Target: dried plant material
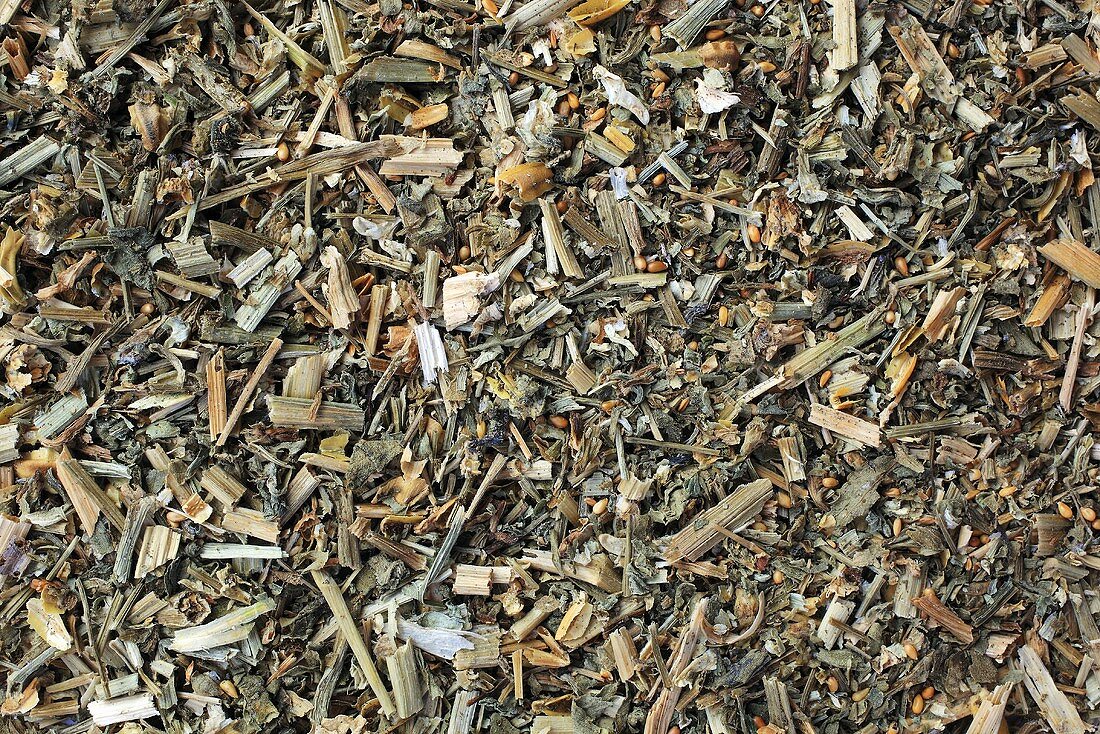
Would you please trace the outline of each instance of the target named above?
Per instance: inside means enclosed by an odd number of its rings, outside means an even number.
[[[590,26],[601,22],[613,16],[629,5],[629,0],[587,0],[572,8],[568,13],[568,17],[580,26]]]
[[[382,141],[400,151],[384,160],[378,173],[385,176],[431,176],[440,177],[451,173],[462,161],[462,153],[454,148],[454,141],[446,139],[427,138],[423,139],[403,136],[384,136]]]
[[[846,623],[855,609],[855,603],[836,597],[830,603],[827,607],[818,626],[817,634],[826,650],[835,647],[842,634],[841,624]]]
[[[272,424],[280,427],[321,430],[362,430],[366,414],[357,405],[324,401],[316,402],[311,399],[281,397],[270,394],[267,398],[267,404]]]
[[[552,186],[551,179],[552,172],[548,166],[540,162],[532,162],[522,164],[500,171],[497,175],[497,181],[502,184],[513,186],[518,190],[521,200],[526,202],[535,200],[550,190]]]
[[[656,701],[647,715],[644,730],[645,734],[656,734],[667,731],[683,689],[678,680],[695,656],[696,648],[702,636],[708,600],[704,598],[695,603],[689,623],[679,639],[674,653],[668,665],[668,678],[662,684]]]
[[[1005,683],[995,687],[992,691],[984,691],[980,692],[981,700],[978,711],[974,715],[966,734],[993,734],[999,730],[1003,720],[1004,713],[1015,684],[1011,683]]]
[[[0,296],[6,313],[13,313],[22,306],[25,296],[20,286],[17,273],[18,269],[17,264],[20,250],[26,238],[11,227],[7,227],[3,238],[0,242]]]
[[[1030,327],[1038,327],[1046,323],[1057,309],[1064,305],[1070,294],[1071,282],[1070,277],[1064,274],[1056,274],[1045,287],[1029,313],[1023,320],[1024,325]]]
[[[462,68],[462,60],[455,56],[448,53],[436,45],[415,39],[407,39],[402,41],[394,51],[396,56],[418,59],[435,63],[457,70]]]
[[[135,695],[109,700],[89,701],[88,709],[96,726],[104,727],[125,722],[145,719],[159,716],[160,712],[151,693],[140,693]]]
[[[273,261],[273,256],[268,249],[262,247],[239,262],[226,276],[237,288],[243,288],[262,272]]]
[[[222,468],[213,465],[203,473],[200,482],[201,488],[208,492],[225,507],[230,507],[236,504],[245,494],[248,490],[246,486]]]
[[[134,569],[135,578],[145,578],[148,574],[177,557],[180,548],[181,534],[161,525],[153,525],[145,528]]]
[[[225,381],[225,364],[223,352],[219,350],[207,363],[206,368],[208,422],[210,438],[216,440],[225,427],[227,419],[226,386]]]
[[[1095,288],[1100,287],[1100,256],[1077,241],[1064,239],[1053,241],[1037,249],[1047,259],[1054,263],[1067,272],[1073,278]]]
[[[393,479],[383,487],[383,491],[392,492],[395,500],[401,505],[410,505],[423,497],[428,492],[428,483],[422,476],[427,464],[426,460],[415,461],[410,447],[406,447],[401,456],[400,465],[402,475]]]
[[[321,263],[328,268],[328,280],[326,292],[333,328],[346,329],[350,327],[354,316],[359,312],[359,301],[358,294],[351,282],[346,263],[343,257],[335,247],[329,246],[320,254]]]
[[[377,671],[371,655],[355,621],[352,617],[340,590],[325,573],[317,571],[311,571],[313,580],[324,598],[366,678],[384,714],[392,717],[397,710],[391,697]]]
[[[64,652],[69,650],[74,644],[73,639],[66,628],[64,620],[57,610],[48,610],[43,600],[36,597],[29,600],[26,607],[27,621],[30,626],[42,640],[55,649]]]
[[[924,3],[553,0],[368,4],[356,0],[55,3],[0,0],[0,152],[0,628],[2,712],[16,731],[251,734],[266,732],[690,732],[783,734],[1029,730],[1082,734],[1100,701],[1100,634],[1092,591],[1100,581],[1100,510],[1093,488],[1100,414],[1100,324],[1095,317],[1100,245],[1100,58],[1089,10],[1061,3]]]
[[[95,530],[97,521],[102,513],[114,528],[121,531],[125,525],[125,518],[115,503],[77,461],[67,454],[62,454],[55,467],[57,477],[65,491],[87,533],[92,534]]]
[[[833,50],[831,56],[832,66],[838,71],[844,71],[853,67],[859,62],[858,19],[854,0],[837,0],[833,7],[833,40],[836,46]]]
[[[1043,716],[1055,734],[1083,734],[1087,729],[1076,708],[1056,684],[1049,671],[1038,654],[1029,645],[1023,645],[1019,652],[1019,662],[1023,677],[1024,687],[1038,705]]]
[[[401,719],[408,719],[424,708],[424,697],[416,660],[418,656],[414,647],[409,642],[397,647],[395,651],[385,658],[389,677],[392,683],[397,716]]]
[[[703,29],[724,8],[724,0],[699,0],[690,5],[682,15],[663,29],[664,34],[675,40],[681,48],[687,48],[692,45]]]
[[[507,19],[506,27],[508,34],[541,25],[559,17],[578,1],[576,0],[533,0],[522,5],[509,15]]]
[[[588,56],[596,51],[595,42],[595,35],[589,28],[583,27],[573,32],[567,34],[565,38],[560,41],[562,49],[567,54],[572,57],[581,58]]]
[[[609,635],[609,642],[614,660],[621,680],[627,681],[634,677],[638,667],[638,654],[633,639],[628,632],[622,629],[618,629]]]
[[[0,161],[0,186],[4,186],[24,176],[55,156],[60,150],[60,144],[44,135],[24,145],[10,155]],[[0,265],[4,260],[0,259]]]
[[[266,519],[262,512],[245,508],[239,508],[224,513],[221,522],[221,527],[227,531],[261,539],[272,543],[277,542],[279,534],[279,527],[277,523]]]
[[[695,93],[695,97],[701,111],[705,114],[714,114],[719,113],[736,105],[741,101],[739,95],[727,90],[725,78],[720,72],[709,68],[698,81]]]
[[[851,415],[820,404],[814,404],[811,408],[809,419],[810,423],[867,446],[876,447],[880,446],[881,442],[880,428],[877,424],[863,420]]]
[[[670,538],[665,546],[664,555],[669,562],[697,560],[716,545],[726,539],[724,532],[737,532],[756,515],[773,492],[772,483],[766,479],[760,479],[737,488],[713,507],[703,512],[691,525]]]
[[[444,317],[447,329],[452,330],[471,321],[481,310],[481,297],[499,288],[499,279],[493,274],[487,274],[471,271],[444,280],[442,292]]]
[[[426,321],[415,328],[415,336],[418,349],[419,361],[423,375],[423,381],[425,385],[436,383],[440,372],[448,373],[450,369],[446,349],[438,330]]]
[[[446,120],[449,114],[449,109],[447,105],[441,103],[420,108],[410,113],[405,119],[404,123],[408,130],[413,131],[423,130],[433,125]]]
[[[270,600],[262,600],[228,613],[212,621],[200,625],[177,630],[169,644],[170,648],[181,653],[212,650],[216,648],[237,643],[247,638],[251,632],[257,619],[263,615],[275,609],[275,603]]]
[[[639,97],[627,89],[622,78],[601,66],[597,66],[592,70],[602,84],[609,104],[625,108],[639,120],[643,125],[648,124],[650,116],[648,108]]]
[[[971,644],[974,639],[971,626],[967,624],[948,608],[942,604],[934,592],[930,589],[926,589],[923,593],[912,602],[926,616],[944,628],[965,644]]]

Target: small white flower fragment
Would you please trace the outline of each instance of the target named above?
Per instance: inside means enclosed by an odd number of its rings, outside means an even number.
[[[608,340],[625,348],[633,357],[637,357],[638,353],[633,344],[629,339],[629,328],[624,320],[620,319],[615,321],[609,321],[604,324],[604,335]]]
[[[644,125],[648,124],[650,118],[648,109],[643,101],[627,89],[622,78],[616,75],[601,65],[596,65],[594,71],[604,88],[609,104],[623,107],[629,111]]]
[[[414,332],[416,337],[424,384],[435,384],[438,371],[449,372],[449,361],[440,334],[430,323],[424,322],[415,327]]]
[[[1070,138],[1069,157],[1079,164],[1084,167],[1091,168],[1091,162],[1087,147],[1086,135],[1081,130],[1076,130]]]
[[[738,95],[726,90],[726,80],[722,73],[715,69],[705,69],[702,78],[697,81],[696,99],[703,114],[712,114],[719,113],[739,103],[740,99]]]
[[[629,197],[629,188],[627,182],[627,171],[620,167],[616,167],[609,170],[610,181],[617,200],[622,200]]]

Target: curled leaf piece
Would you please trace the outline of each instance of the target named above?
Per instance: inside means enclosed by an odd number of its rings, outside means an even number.
[[[568,17],[581,26],[589,26],[594,25],[615,15],[629,4],[629,0],[587,0],[568,12]]]

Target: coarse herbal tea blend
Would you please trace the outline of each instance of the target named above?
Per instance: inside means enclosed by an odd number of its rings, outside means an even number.
[[[1100,725],[1100,521],[1096,491],[1100,469],[1100,196],[1090,157],[1100,153],[1100,7],[1062,0],[71,0],[0,0],[0,734],[604,734],[1085,734]]]

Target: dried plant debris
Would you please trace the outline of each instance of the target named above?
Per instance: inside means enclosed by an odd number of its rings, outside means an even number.
[[[0,0],[0,734],[307,734],[547,733],[900,734],[931,732],[1084,734],[1100,726],[1100,318],[1100,197],[1091,162],[1100,152],[1100,10],[1083,2],[796,0],[293,0]]]

